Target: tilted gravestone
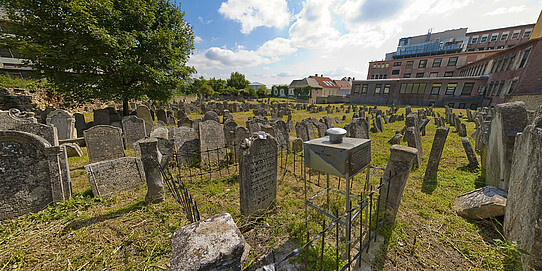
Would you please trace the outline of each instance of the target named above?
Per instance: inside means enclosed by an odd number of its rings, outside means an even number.
[[[98,125],[84,131],[84,136],[90,163],[94,163],[106,160],[116,159],[125,156],[124,150],[124,146],[122,138],[122,130],[116,127],[105,125]]]
[[[248,129],[242,126],[237,126],[234,131],[234,136],[233,143],[234,147],[232,151],[233,151],[233,160],[237,162],[239,162],[241,154],[241,145],[245,140],[245,139],[250,137],[250,133]]]
[[[173,152],[177,154],[177,158],[179,163],[185,164],[189,164],[196,160],[197,160],[199,152],[199,142],[197,134],[194,129],[182,126],[177,128],[170,128],[169,139],[174,143]]]
[[[271,123],[274,131],[274,136],[278,143],[281,150],[285,150],[289,149],[289,140],[288,129],[286,123],[282,120],[279,119]]]
[[[213,120],[207,120],[199,123],[199,134],[200,144],[201,158],[200,160],[202,165],[207,166],[215,163],[220,160],[224,159],[226,153],[225,146],[225,142],[223,130],[222,126],[220,123]]]
[[[348,129],[350,137],[355,138],[369,139],[369,124],[366,119],[362,118],[354,118],[348,127]]]
[[[135,188],[146,183],[142,161],[136,157],[123,157],[117,159],[92,163],[85,166],[86,173],[93,193],[95,197],[107,197],[119,192]]]
[[[141,139],[145,138],[146,135],[145,124],[144,120],[133,115],[123,118],[122,123],[124,135],[126,149],[133,149],[133,143]]]
[[[304,141],[308,141],[309,139],[309,138],[305,124],[302,122],[297,122],[295,125],[296,132],[296,136],[302,140]]]
[[[240,187],[240,206],[242,215],[248,215],[260,209],[266,209],[276,200],[277,173],[277,156],[278,148],[276,140],[267,134],[259,134],[258,136],[254,136],[242,146],[242,153],[239,167]]]
[[[468,138],[466,137],[461,139],[462,144],[466,154],[469,162],[468,167],[473,168],[478,168],[479,165],[478,160],[470,142]]]
[[[71,195],[71,189],[70,184],[65,183],[66,178],[63,178],[61,168],[61,157],[62,151],[60,146],[52,146],[43,138],[29,133],[17,131],[0,131],[0,185],[3,187],[0,190],[0,219],[7,219],[16,217],[27,213],[40,211],[52,202],[65,200]]]
[[[424,180],[432,181],[436,179],[437,175],[438,167],[449,131],[449,127],[443,126],[438,128],[437,128],[428,161],[424,177]]]

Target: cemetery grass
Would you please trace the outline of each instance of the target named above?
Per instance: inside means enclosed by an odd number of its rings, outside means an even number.
[[[166,201],[158,204],[144,204],[146,188],[142,187],[107,198],[93,198],[84,169],[89,160],[84,147],[84,157],[69,159],[74,196],[69,200],[55,204],[38,213],[0,222],[0,270],[102,270],[169,270],[170,238],[175,230],[189,223],[179,206],[167,191]],[[420,168],[412,170],[404,192],[395,228],[386,234],[387,241],[379,255],[377,268],[388,270],[510,270],[507,251],[498,247],[493,239],[501,239],[499,224],[490,220],[478,222],[464,219],[456,215],[452,209],[455,196],[475,189],[479,171],[465,169],[468,162],[457,134],[452,126],[440,163],[437,186],[423,185],[422,179],[436,128],[432,120],[427,126],[427,135],[422,138],[424,153],[424,162]],[[219,212],[230,212],[251,247],[251,252],[244,266],[250,268],[260,258],[291,240],[300,245],[304,239],[305,223],[303,217],[303,182],[290,175],[279,175],[276,203],[273,207],[248,217],[241,216],[239,209],[239,187],[237,175],[224,176],[220,178],[192,180],[185,185],[196,200],[203,220]],[[385,168],[389,155],[389,140],[396,130],[400,130],[404,122],[385,124],[385,132],[376,134],[372,133],[372,165]],[[319,118],[325,115],[333,117],[347,115],[346,123],[350,122],[352,114],[338,113],[328,114],[324,112],[312,114],[305,111],[295,111],[293,122],[308,117]],[[238,124],[244,125],[251,113],[231,113]],[[474,123],[467,123],[468,134],[473,133]],[[332,253],[326,253],[326,262],[331,262]],[[319,226],[311,224],[312,232],[316,231]]]

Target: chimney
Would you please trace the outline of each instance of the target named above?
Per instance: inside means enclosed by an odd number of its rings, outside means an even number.
[[[315,74],[315,77],[318,77],[318,74]]]

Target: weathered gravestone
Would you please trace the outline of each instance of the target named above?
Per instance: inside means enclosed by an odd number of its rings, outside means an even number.
[[[7,130],[12,129],[16,127],[21,124],[28,123],[37,123],[37,119],[34,116],[35,114],[31,112],[21,112],[17,109],[11,109],[7,111],[0,111],[0,130]]]
[[[3,187],[0,190],[0,219],[7,219],[16,217],[27,213],[40,211],[52,202],[66,200],[71,193],[71,189],[70,184],[65,183],[66,178],[63,178],[61,168],[61,159],[62,149],[58,146],[52,146],[43,138],[29,133],[17,131],[0,131],[0,185]]]
[[[143,166],[148,190],[145,199],[146,202],[150,202],[155,203],[164,201],[165,197],[164,185],[162,177],[159,166],[162,161],[162,156],[158,148],[158,140],[154,138],[148,138],[139,141],[139,145],[141,153],[141,159]]]
[[[233,119],[226,119],[224,123],[224,127],[223,127],[226,145],[226,146],[231,147],[233,144],[234,135],[235,131],[235,128],[238,126]]]
[[[527,124],[527,113],[524,102],[513,102],[500,104],[495,106],[495,115],[491,121],[487,153],[486,170],[486,184],[494,186],[504,190],[508,190],[508,185],[510,178],[510,174],[515,141],[517,134],[523,131]]]
[[[298,153],[303,151],[303,140],[302,140],[299,138],[295,138],[292,142],[292,149],[294,153]]]
[[[59,144],[57,133],[57,128],[51,125],[46,125],[39,123],[27,123],[22,123],[8,130],[14,130],[26,132],[39,136],[45,139],[50,144],[53,146],[58,146]]]
[[[164,123],[164,127],[168,122],[168,120],[166,112],[164,109],[158,109],[157,111],[156,109],[156,114],[158,121],[162,121]]]
[[[369,124],[366,119],[362,118],[354,118],[349,125],[348,128],[349,133],[350,137],[355,138],[369,139]]]
[[[150,133],[150,137],[157,138],[161,138],[168,139],[169,137],[169,130],[165,127],[155,127],[155,129]]]
[[[124,157],[116,159],[88,164],[85,168],[94,197],[107,197],[119,192],[135,188],[146,183],[143,165],[141,160],[136,157]]]
[[[299,138],[304,141],[308,141],[309,139],[309,138],[305,124],[302,122],[298,122],[295,124],[296,136]]]
[[[211,120],[215,121],[220,124],[220,119],[217,113],[213,111],[207,111],[204,115],[203,121]]]
[[[146,133],[147,136],[150,135],[150,134],[153,129],[153,121],[154,123],[152,116],[148,107],[144,105],[138,105],[137,109],[136,110],[137,116],[145,121],[145,125]]]
[[[473,168],[478,168],[479,165],[478,160],[470,142],[468,138],[467,139],[466,137],[461,139],[462,144],[466,154],[469,162],[468,167]]]
[[[133,143],[141,139],[145,138],[146,135],[145,124],[144,120],[133,115],[123,118],[122,123],[124,134],[125,143],[126,149],[133,149]]]
[[[233,142],[234,146],[233,153],[233,157],[234,161],[239,162],[242,153],[241,149],[241,145],[245,140],[245,139],[250,137],[250,133],[248,129],[242,126],[237,126],[234,131],[234,137]]]
[[[444,126],[437,128],[430,153],[426,169],[424,176],[424,180],[431,181],[436,180],[438,168],[447,137],[449,133],[449,127]]]
[[[98,125],[84,131],[84,136],[90,163],[94,163],[106,160],[116,159],[125,156],[122,137],[122,130],[116,127],[104,125]]]
[[[173,152],[177,154],[177,158],[179,163],[186,164],[190,164],[199,158],[198,156],[199,152],[199,142],[198,138],[197,133],[194,129],[182,126],[177,128],[170,128],[169,139],[174,143]]]
[[[201,154],[200,159],[202,166],[207,166],[215,163],[223,159],[224,159],[226,153],[225,146],[225,142],[223,130],[222,126],[220,123],[213,120],[207,120],[199,123],[199,130],[200,148]]]
[[[461,216],[472,219],[483,219],[501,216],[505,215],[505,209],[507,201],[507,192],[492,186],[486,186],[467,193],[459,195],[456,199],[454,205],[454,210]]]
[[[276,140],[268,134],[261,133],[257,136],[254,136],[247,140],[242,148],[242,154],[239,167],[240,187],[240,206],[242,215],[249,215],[260,209],[266,209],[275,201],[276,197],[277,175],[277,156],[278,148]]]
[[[74,113],[75,123],[76,133],[77,131],[77,137],[83,137],[83,132],[87,127],[85,126],[87,126],[84,115],[80,113]]]
[[[77,132],[75,128],[75,118],[72,114],[65,110],[56,110],[48,114],[46,121],[47,124],[56,127],[59,140],[72,139],[77,137]]]
[[[94,110],[93,113],[94,125],[110,125],[111,123],[109,111],[108,109],[97,109],[99,110]]]
[[[230,214],[226,213],[222,213],[213,216],[206,220],[199,221],[180,228],[175,231],[171,240],[171,271],[188,271],[219,270],[236,271],[241,270],[241,262],[245,248],[248,245],[240,231],[237,227]]]
[[[272,121],[272,126],[274,133],[274,137],[277,141],[281,150],[284,150],[289,149],[289,139],[288,130],[287,126],[285,122],[281,120],[277,120],[273,122]]]
[[[528,125],[516,139],[511,168],[508,196],[505,212],[504,229],[505,236],[507,240],[519,241],[517,246],[531,254],[529,255],[521,254],[524,270],[542,270],[542,229],[541,225],[542,217],[542,119],[542,106],[537,110],[537,115],[534,121]]]

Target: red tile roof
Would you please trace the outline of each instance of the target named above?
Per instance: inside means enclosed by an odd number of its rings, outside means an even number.
[[[318,83],[321,86],[325,88],[340,88],[333,80],[328,77],[308,76],[311,78],[315,79]]]

